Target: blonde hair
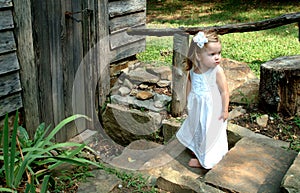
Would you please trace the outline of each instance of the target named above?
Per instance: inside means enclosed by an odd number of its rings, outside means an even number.
[[[187,58],[186,67],[185,69],[188,71],[192,69],[196,64],[197,59],[198,57],[198,53],[200,53],[207,45],[207,43],[212,42],[221,42],[217,34],[213,31],[204,31],[204,34],[208,41],[209,42],[205,43],[203,48],[200,48],[192,39],[190,45]]]

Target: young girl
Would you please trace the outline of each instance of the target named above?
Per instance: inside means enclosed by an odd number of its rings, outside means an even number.
[[[223,70],[220,66],[221,54],[221,44],[217,35],[212,32],[198,32],[193,38],[189,49],[187,65],[186,69],[189,70],[186,91],[188,116],[181,127],[177,132],[176,136],[181,143],[188,148],[195,154],[196,158],[192,158],[189,162],[189,167],[202,167],[206,169],[210,169],[219,162],[228,151],[227,135],[226,134],[229,100],[229,93],[226,78]]]

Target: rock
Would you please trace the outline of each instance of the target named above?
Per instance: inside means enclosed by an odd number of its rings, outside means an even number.
[[[230,99],[232,102],[243,103],[247,102],[251,102],[255,103],[258,95],[259,85],[258,86],[259,80],[251,70],[249,66],[245,63],[240,62],[233,60],[225,58],[223,58],[221,62],[221,66],[223,67],[225,74],[227,78],[230,95]]]
[[[139,140],[133,141],[123,150],[122,154],[112,159],[110,163],[111,164],[120,168],[128,170],[139,170],[143,167],[145,163],[152,159],[156,155],[163,149],[163,145],[151,141],[143,140],[145,139],[141,139]]]
[[[205,178],[205,182],[217,187],[220,187],[230,192],[238,192],[242,193],[246,192],[250,193],[263,192],[268,192],[273,193],[280,192],[280,187],[281,181],[290,166],[295,158],[296,152],[286,150],[278,147],[270,146],[268,140],[267,142],[262,138],[252,138],[244,137],[235,145],[215,167],[206,174]]]
[[[94,176],[95,177],[88,177],[85,182],[80,183],[80,185],[78,188],[77,193],[89,193],[93,192],[102,193],[107,193],[111,191],[120,184],[122,183],[121,179],[119,179],[116,175],[107,173],[103,170],[95,170],[91,172]]]
[[[172,98],[169,96],[162,94],[155,94],[154,97],[154,101],[160,101],[164,106],[168,104],[170,101],[171,103]]]
[[[137,99],[133,96],[125,96],[115,95],[111,95],[111,104],[117,104],[127,106],[134,104],[134,100],[135,100]]]
[[[70,139],[69,140],[69,141],[77,143],[86,143],[84,144],[90,143],[93,139],[93,135],[94,137],[97,133],[97,131],[88,129],[85,130],[81,133],[77,135]]]
[[[259,79],[249,79],[243,84],[233,90],[232,91],[230,95],[230,101],[232,102],[249,105],[253,103],[258,103],[259,101],[258,92],[259,94]]]
[[[147,89],[148,87],[148,85],[147,84],[143,84],[143,83],[138,86],[138,87],[143,90]]]
[[[139,91],[138,89],[132,89],[130,93],[128,93],[132,96],[136,96]]]
[[[157,82],[157,85],[160,87],[167,87],[171,85],[171,81],[165,80],[161,80]]]
[[[120,85],[119,87],[119,85],[115,85],[110,89],[111,95],[115,95],[119,94]]]
[[[265,115],[262,115],[256,118],[256,121],[259,126],[266,127],[268,123],[268,120],[269,118],[267,114],[263,114]]]
[[[172,138],[174,137],[176,132],[177,132],[181,125],[181,122],[180,122],[174,118],[170,119],[166,119],[162,121],[163,126],[162,129],[163,133],[164,141],[167,142]]]
[[[128,89],[133,89],[134,85],[135,84],[131,83],[131,81],[127,79],[124,79],[123,87],[124,86],[130,88]]]
[[[164,106],[164,104],[160,101],[154,101],[154,106],[158,108],[163,108]]]
[[[233,109],[233,110],[229,112],[229,118],[228,116],[229,121],[231,119],[233,119],[242,115],[246,113],[246,110],[241,107],[243,106],[239,106]]]
[[[151,112],[142,112],[138,110],[134,109],[129,109],[125,107],[119,105],[113,104],[108,104],[106,109],[102,116],[104,129],[106,132],[116,143],[124,145],[128,144],[133,141],[139,139],[144,139],[146,138],[150,140],[155,140],[155,132],[159,132],[162,122],[162,117],[159,113]]]
[[[120,96],[125,96],[129,94],[131,91],[128,87],[123,86],[119,88],[119,93],[118,94],[122,95]]]
[[[282,185],[281,186],[284,191],[284,192],[291,193],[296,193],[300,192],[300,153],[298,153],[298,155],[289,169],[284,177],[282,181]]]
[[[167,176],[162,176],[157,179],[157,187],[169,192],[188,193],[201,193],[205,192],[214,193],[222,193],[223,191],[208,185],[203,182],[200,181],[192,178],[176,171],[173,170],[169,172]]]
[[[158,67],[149,67],[145,70],[148,72],[155,75],[159,76],[159,78],[163,80],[167,80],[171,81],[172,80],[171,75],[172,77],[172,71],[171,67],[167,66],[162,66]]]
[[[136,98],[141,100],[145,100],[149,99],[153,97],[153,94],[151,92],[147,91],[141,91],[136,94]]]
[[[166,111],[167,109],[166,105],[161,108],[155,106],[154,101],[152,98],[148,100],[139,100],[135,98],[137,97],[131,96],[125,96],[123,97],[119,95],[113,95],[109,98],[111,98],[111,104],[117,104],[125,106],[131,106],[131,107],[140,109],[143,108],[146,110],[149,110],[155,112],[159,112]]]
[[[132,81],[146,83],[157,83],[160,79],[159,77],[147,72],[142,68],[137,68],[137,69],[130,71],[128,74],[129,79]]]
[[[253,138],[262,139],[264,140],[264,143],[268,143],[269,146],[272,146],[278,148],[283,148],[281,147],[288,148],[290,143],[279,140],[277,140],[273,139],[261,134],[257,133],[254,132],[248,129],[235,124],[229,123],[228,124],[227,130],[228,136],[228,140],[229,144],[233,145],[235,144],[241,139],[245,137],[249,137]]]

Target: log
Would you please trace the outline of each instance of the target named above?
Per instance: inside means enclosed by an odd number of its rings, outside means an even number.
[[[280,26],[289,24],[294,23],[298,23],[300,20],[300,12],[295,13],[285,14],[275,18],[254,22],[236,24],[219,26],[203,27],[186,27],[178,28],[156,29],[128,29],[127,32],[130,35],[137,35],[160,36],[172,36],[176,33],[180,33],[184,32],[190,34],[190,35],[194,35],[199,31],[215,31],[217,34],[222,35],[230,33],[243,32],[247,32],[264,30],[278,27]]]
[[[271,112],[279,113],[279,112],[287,116],[291,116],[300,115],[300,54],[295,56],[286,56],[277,58],[267,62],[261,65],[260,81],[259,92],[260,101],[260,105],[265,108]]]

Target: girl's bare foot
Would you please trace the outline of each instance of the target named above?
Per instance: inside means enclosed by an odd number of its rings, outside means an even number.
[[[188,164],[190,167],[197,168],[202,168],[202,167],[197,158],[191,158]]]

